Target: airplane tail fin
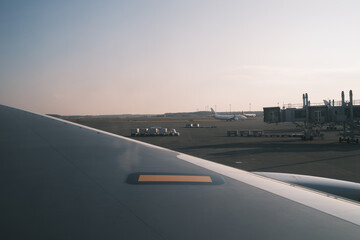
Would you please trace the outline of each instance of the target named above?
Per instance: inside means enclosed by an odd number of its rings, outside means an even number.
[[[214,116],[215,114],[215,112],[213,108],[211,108],[211,111]]]

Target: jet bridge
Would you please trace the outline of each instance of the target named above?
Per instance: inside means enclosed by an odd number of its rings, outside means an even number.
[[[319,130],[314,130],[324,125],[343,125],[343,130],[342,135],[339,139],[340,142],[344,141],[349,142],[359,142],[360,128],[359,121],[360,123],[360,100],[354,101],[353,98],[352,90],[349,91],[349,101],[346,103],[344,93],[342,90],[341,101],[326,101],[325,99],[323,104],[311,104],[308,98],[308,93],[303,94],[303,102],[302,106],[294,105],[289,104],[287,109],[285,106],[283,108],[277,107],[264,107],[264,122],[269,123],[274,123],[291,122],[295,123],[302,122],[304,123],[304,140],[311,140],[319,134]]]

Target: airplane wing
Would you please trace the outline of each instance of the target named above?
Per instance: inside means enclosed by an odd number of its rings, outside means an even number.
[[[332,196],[268,178],[148,144],[65,121],[0,105],[0,239],[213,239],[360,239],[360,208],[359,204]]]

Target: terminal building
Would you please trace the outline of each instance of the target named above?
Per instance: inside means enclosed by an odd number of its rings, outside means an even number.
[[[304,140],[311,139],[315,136],[314,127],[326,125],[330,126],[341,125],[343,126],[343,130],[342,137],[338,138],[340,142],[344,140],[348,142],[352,141],[359,142],[359,138],[360,128],[359,124],[360,118],[360,101],[354,101],[353,98],[352,90],[349,91],[349,101],[345,101],[345,96],[343,91],[341,94],[341,101],[326,101],[322,104],[311,105],[307,94],[303,94],[303,103],[301,107],[294,107],[290,105],[288,108],[272,107],[268,107],[264,108],[264,122],[269,123],[291,122],[295,123],[302,122],[304,123]]]

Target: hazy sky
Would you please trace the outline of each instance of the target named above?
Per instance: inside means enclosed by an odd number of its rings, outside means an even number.
[[[302,93],[307,92],[312,103],[331,98],[340,99],[340,90],[353,90],[355,99],[360,99],[360,1],[330,0],[293,1],[289,0],[279,1],[209,1],[181,0],[145,1],[88,1],[31,1],[1,0],[0,8],[0,103],[42,113],[81,114],[157,113],[202,110],[213,105],[219,111],[228,111],[230,103],[233,111],[249,110],[250,102],[252,110],[261,110],[265,106],[276,106],[283,103],[302,103]]]

